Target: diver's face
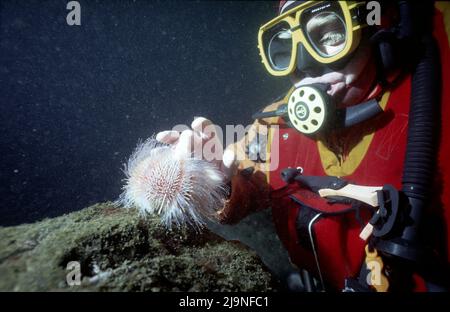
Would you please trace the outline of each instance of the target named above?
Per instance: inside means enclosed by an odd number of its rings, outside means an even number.
[[[318,75],[312,75],[310,70],[308,73],[298,71],[290,77],[296,87],[314,83],[327,83],[331,86],[327,91],[329,95],[335,99],[338,107],[349,106],[360,103],[367,96],[374,84],[376,77],[376,69],[373,54],[369,45],[363,42],[343,69]]]

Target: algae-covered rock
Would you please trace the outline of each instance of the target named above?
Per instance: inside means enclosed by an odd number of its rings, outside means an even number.
[[[187,228],[166,230],[155,217],[140,218],[135,210],[116,207],[111,203],[95,205],[77,212],[31,224],[0,228],[0,291],[262,291],[273,290],[274,281],[255,253],[238,243],[226,241],[206,229],[200,233]],[[68,281],[72,284],[80,279],[79,285],[69,286]],[[76,275],[78,268],[81,274]]]

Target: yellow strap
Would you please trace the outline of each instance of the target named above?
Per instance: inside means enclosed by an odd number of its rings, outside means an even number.
[[[365,262],[370,273],[367,277],[367,284],[375,288],[377,292],[386,292],[389,288],[389,282],[383,271],[384,265],[382,258],[378,254],[376,249],[372,252],[369,251],[368,245],[366,245],[365,248],[366,257]]]
[[[446,1],[436,1],[435,3],[435,7],[442,13],[443,17],[443,19],[448,40],[448,44],[450,45],[450,2]]]
[[[346,159],[340,162],[338,158],[322,141],[318,140],[317,144],[319,152],[322,165],[327,175],[332,176],[336,176],[341,177],[351,175],[357,168],[364,158],[374,137],[374,132],[373,132],[364,136],[359,143],[354,146]],[[383,110],[385,110],[390,94],[390,92],[385,92],[382,97],[379,103]]]

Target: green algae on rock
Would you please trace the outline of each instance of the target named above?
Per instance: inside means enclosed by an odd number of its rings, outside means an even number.
[[[157,217],[140,218],[134,209],[124,209],[117,207],[112,203],[104,203],[89,207],[77,212],[31,224],[0,228],[0,291],[269,291],[274,289],[275,282],[254,252],[238,243],[227,241],[205,229],[201,234],[187,228],[168,230],[161,225]],[[80,265],[81,276],[80,285],[69,286],[66,278],[69,271],[66,264],[76,260]]]

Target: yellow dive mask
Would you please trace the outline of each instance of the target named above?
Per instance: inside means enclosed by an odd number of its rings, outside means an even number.
[[[260,27],[258,35],[258,46],[263,63],[269,73],[275,76],[285,76],[295,71],[299,46],[303,45],[304,49],[319,63],[328,64],[338,61],[353,52],[360,42],[362,28],[366,25],[365,2],[347,1],[305,1],[268,22]]]

